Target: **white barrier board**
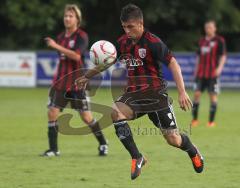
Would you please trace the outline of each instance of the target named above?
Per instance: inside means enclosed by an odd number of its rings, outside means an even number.
[[[36,53],[32,52],[0,52],[0,86],[11,87],[35,87],[36,85]]]

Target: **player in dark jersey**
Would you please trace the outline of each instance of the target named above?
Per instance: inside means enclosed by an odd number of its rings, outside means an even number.
[[[178,131],[176,120],[173,111],[172,106],[167,93],[166,86],[162,73],[162,64],[165,64],[172,71],[177,87],[179,95],[179,105],[183,110],[187,110],[191,109],[192,104],[190,99],[184,88],[184,84],[180,68],[172,54],[164,43],[155,35],[144,29],[143,22],[143,17],[141,9],[131,3],[122,9],[120,18],[125,34],[119,38],[116,45],[118,53],[119,61],[126,64],[128,72],[128,84],[126,90],[115,102],[113,107],[113,111],[111,115],[117,136],[128,151],[132,157],[131,174],[131,179],[135,179],[140,175],[142,166],[147,162],[146,158],[139,151],[134,141],[132,133],[127,121],[136,119],[146,114],[156,127],[160,128],[167,142],[171,145],[187,152],[192,162],[194,168],[197,173],[201,173],[203,170],[203,158],[195,146],[191,142],[188,136]],[[84,88],[89,79],[98,72],[105,70],[98,66],[93,69],[88,71],[85,75],[75,81],[79,88]]]
[[[100,129],[98,122],[94,119],[90,111],[87,99],[87,96],[84,90],[80,90],[74,86],[74,82],[77,77],[82,74],[81,69],[83,66],[83,56],[88,46],[88,36],[86,32],[79,28],[81,21],[81,13],[79,9],[76,5],[72,4],[73,5],[66,5],[64,13],[64,19],[65,31],[58,35],[56,43],[53,39],[48,37],[45,39],[48,46],[58,51],[60,60],[57,72],[54,78],[52,86],[49,93],[48,116],[48,131],[49,149],[43,153],[43,156],[58,156],[60,153],[58,149],[57,139],[58,135],[58,126],[57,119],[60,112],[70,103],[70,107],[78,111],[83,122],[87,124],[91,129],[99,143],[98,151],[100,156],[106,155],[108,151],[108,146],[103,134]]]
[[[196,68],[194,74],[195,78],[194,93],[194,98],[192,114],[193,115],[192,126],[196,126],[199,124],[198,119],[198,112],[200,100],[201,95],[204,90],[207,89],[209,94],[211,104],[210,105],[209,120],[207,126],[210,127],[216,126],[214,121],[217,108],[217,95],[219,92],[219,77],[223,69],[226,59],[226,47],[224,38],[216,34],[216,30],[217,30],[215,22],[212,20],[210,20],[205,23],[205,36],[199,40],[199,48],[197,52],[197,57]]]

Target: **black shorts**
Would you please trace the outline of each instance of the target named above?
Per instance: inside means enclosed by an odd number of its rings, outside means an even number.
[[[121,102],[125,104],[131,108],[134,113],[134,115],[133,119],[136,119],[142,116],[147,114],[149,118],[154,124],[156,126],[161,129],[176,129],[177,127],[176,119],[173,111],[171,98],[169,98],[167,93],[162,93],[162,91],[158,90],[145,90],[147,91],[127,92],[125,93],[118,98],[115,102]]]
[[[62,111],[65,108],[70,108],[74,109],[78,111],[89,111],[90,109],[89,103],[87,99],[86,92],[82,90],[74,91],[66,91],[51,89],[49,93],[49,98],[48,107],[54,107],[58,108]],[[69,105],[70,103],[70,106],[66,106]]]
[[[197,78],[195,81],[194,87],[194,91],[199,91],[204,92],[206,88],[207,89],[209,93],[213,93],[218,94],[220,91],[219,80],[216,78],[209,79],[203,78]]]

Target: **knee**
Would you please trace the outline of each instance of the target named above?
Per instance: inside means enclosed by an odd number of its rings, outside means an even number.
[[[49,120],[54,121],[57,119],[58,113],[58,109],[50,108],[48,111],[48,116]]]
[[[80,115],[83,122],[88,125],[94,122],[92,121],[94,120],[91,114],[86,114],[84,115]]]
[[[111,116],[112,120],[115,120],[117,117],[117,111],[114,109],[112,109]]]
[[[212,95],[211,97],[210,95],[210,100],[212,104],[217,104],[217,102],[218,100],[216,95]]]
[[[173,133],[166,135],[165,138],[168,144],[175,147],[180,147],[181,145],[181,136],[180,135],[175,133]]]
[[[92,116],[82,116],[82,118],[81,118],[84,123],[88,125],[92,123],[93,123],[94,120]]]
[[[196,91],[194,95],[194,102],[199,102],[200,101],[201,93],[200,91]]]
[[[111,113],[111,117],[113,121],[118,121],[119,120],[126,119],[126,118],[119,110],[115,109],[113,109]]]

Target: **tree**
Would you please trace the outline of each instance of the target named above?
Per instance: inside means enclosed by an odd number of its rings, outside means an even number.
[[[146,27],[161,37],[168,45],[172,50],[184,51],[195,50],[196,43],[203,30],[203,25],[206,20],[211,18],[216,20],[220,33],[226,37],[229,51],[240,51],[239,39],[240,29],[240,4],[238,0],[210,0],[206,1],[202,0],[170,0],[166,1],[152,0],[132,0],[131,2],[141,7],[144,13]],[[1,25],[0,36],[0,50],[19,49],[28,49],[33,50],[46,48],[43,39],[46,36],[54,36],[64,28],[62,21],[64,5],[70,2],[66,0],[32,0],[31,2],[26,0],[2,0],[0,7],[0,21]],[[130,1],[125,0],[75,0],[72,2],[79,5],[82,9],[84,21],[83,27],[89,34],[91,43],[97,40],[104,39],[114,41],[122,32],[121,25],[119,18],[121,8]]]

